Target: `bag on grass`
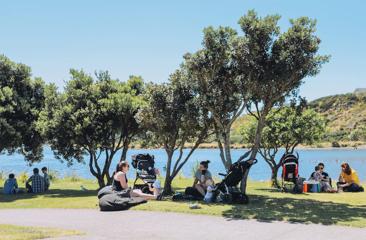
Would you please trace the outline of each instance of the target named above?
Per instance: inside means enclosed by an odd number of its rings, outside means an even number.
[[[196,188],[192,187],[187,187],[185,190],[185,194],[183,195],[187,196],[191,196],[189,197],[193,199],[191,200],[203,200],[204,197],[201,194]]]

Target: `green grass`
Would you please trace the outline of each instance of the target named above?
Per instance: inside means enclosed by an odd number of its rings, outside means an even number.
[[[65,230],[53,228],[35,227],[28,227],[12,225],[8,225],[0,224],[0,236],[2,240],[29,240],[49,238],[65,236],[78,235],[82,234],[81,233],[77,231],[69,230]]]
[[[179,212],[195,214],[205,214],[219,216],[223,216],[229,219],[256,219],[259,221],[283,221],[309,223],[317,223],[327,225],[339,225],[359,227],[366,227],[366,193],[336,193],[332,194],[326,193],[318,193],[296,194],[283,193],[271,188],[269,182],[255,182],[249,181],[247,191],[251,200],[248,205],[200,204],[201,208],[193,210],[189,208],[189,202],[173,202],[169,199],[164,201],[151,201],[146,204],[139,205],[133,209],[140,210],[174,212]],[[97,185],[94,181],[86,180],[72,181],[69,179],[54,182],[49,193],[40,195],[26,194],[14,196],[8,196],[0,195],[0,208],[87,208],[98,209],[98,202],[96,196],[96,191]],[[174,186],[176,190],[181,191],[187,186],[192,185],[192,180],[181,177],[176,179]],[[91,190],[85,191],[80,191],[80,184]]]

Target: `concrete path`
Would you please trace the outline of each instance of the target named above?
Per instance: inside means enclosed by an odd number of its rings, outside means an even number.
[[[182,240],[197,239],[202,240],[206,239],[213,240],[223,239],[228,240],[239,240],[244,239],[257,240],[273,240],[271,239],[290,240],[321,240],[330,239],[335,240],[348,239],[354,239],[361,240],[366,239],[366,229],[319,225],[311,224],[307,225],[303,224],[295,224],[280,222],[275,222],[269,223],[252,220],[229,220],[222,217],[216,217],[204,215],[194,215],[175,213],[151,212],[143,211],[99,212],[98,210],[58,209],[8,209],[6,210],[0,210],[0,223],[13,224],[27,226],[35,226],[54,227],[81,231],[87,234],[83,236],[79,236],[63,238],[58,239],[79,240],[81,239],[86,240],[138,239],[151,240],[155,239],[168,240]]]

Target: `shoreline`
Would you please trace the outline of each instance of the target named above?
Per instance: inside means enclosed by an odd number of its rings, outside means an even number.
[[[366,144],[363,144],[355,146],[351,146],[347,144],[339,147],[325,146],[306,146],[300,145],[295,149],[302,150],[366,150]],[[138,150],[142,149],[149,150],[154,150],[163,149],[163,147],[142,147],[139,145],[132,145],[128,148],[130,149],[134,149]],[[217,144],[213,144],[209,143],[211,144],[203,144],[196,149],[218,149]],[[231,150],[240,149],[249,149],[248,146],[241,144],[232,144],[231,146]],[[187,144],[184,149],[190,149],[193,145],[191,144]],[[285,148],[281,148],[279,149],[283,149]]]

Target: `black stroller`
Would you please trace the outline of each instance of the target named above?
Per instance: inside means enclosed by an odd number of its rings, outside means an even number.
[[[227,174],[218,174],[225,177],[221,182],[216,185],[214,192],[214,200],[217,202],[232,203],[243,204],[247,204],[249,201],[248,197],[246,194],[246,182],[241,182],[242,179],[247,177],[250,169],[253,165],[257,163],[256,159],[251,160],[241,161],[232,164]],[[238,186],[241,181],[240,190]]]
[[[294,192],[298,192],[303,189],[299,189],[301,184],[299,184],[300,179],[299,176],[299,157],[297,153],[297,156],[296,156],[292,154],[284,154],[281,159],[282,165],[282,182],[281,186],[283,192],[287,192],[289,190]],[[292,187],[288,188],[288,186]]]
[[[147,193],[151,193],[149,190],[149,184],[153,184],[155,181],[157,177],[156,176],[154,164],[155,164],[154,157],[153,155],[147,154],[140,154],[136,155],[132,155],[132,165],[136,170],[136,177],[132,188],[136,188],[141,189],[142,192]],[[136,183],[138,179],[142,180],[144,184],[136,184]]]

